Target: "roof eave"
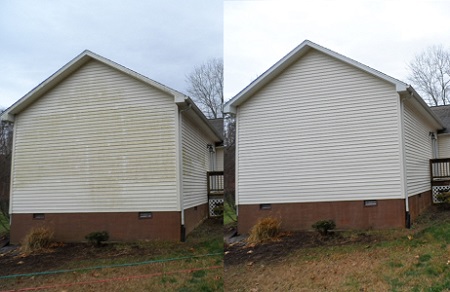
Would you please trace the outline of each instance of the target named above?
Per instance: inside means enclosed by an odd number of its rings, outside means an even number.
[[[55,85],[65,78],[84,64],[91,58],[90,54],[92,54],[90,51],[86,50],[61,68],[26,94],[7,109],[4,111],[0,118],[2,120],[10,121],[14,121],[14,116],[32,103]]]
[[[399,93],[406,92],[411,95],[432,118],[436,124],[441,128],[439,129],[445,129],[444,125],[440,119],[431,109],[425,102],[416,90],[410,85],[408,85],[405,90],[401,91],[398,91]]]
[[[88,50],[85,50],[80,54],[62,67],[57,71],[17,101],[6,110],[3,113],[0,117],[1,120],[15,121],[13,117],[27,107],[40,97],[90,60],[96,60],[107,65],[132,77],[156,88],[173,96],[175,104],[177,102],[183,101],[186,97],[185,95],[179,92],[153,80],[123,66]]]
[[[216,139],[214,142],[221,142],[223,141],[223,137],[213,126],[205,116],[201,110],[200,110],[192,99],[186,96],[182,99],[179,96],[176,103],[179,106],[190,107],[190,108],[196,115],[208,128],[208,129],[212,132]]]

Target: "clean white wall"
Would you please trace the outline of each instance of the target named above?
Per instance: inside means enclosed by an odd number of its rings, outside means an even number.
[[[448,134],[440,134],[442,135],[438,135],[438,146],[439,158],[450,158],[450,135]]]
[[[342,62],[317,51],[310,51],[253,96],[237,109],[238,129],[237,166],[237,176],[238,204],[280,203],[402,198],[401,185],[400,148],[400,119],[398,115],[398,95],[393,85]]]
[[[216,168],[215,170],[219,171],[223,171],[224,169],[224,148],[222,147],[218,148],[216,148]]]

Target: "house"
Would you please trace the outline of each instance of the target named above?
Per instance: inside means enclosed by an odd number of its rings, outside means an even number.
[[[220,144],[222,137],[187,96],[89,51],[86,50],[15,103],[2,114],[1,119],[14,122],[14,132],[10,202],[11,224],[11,242],[16,243],[21,241],[31,228],[43,225],[53,229],[56,241],[82,241],[87,233],[106,230],[112,240],[128,240],[155,239],[182,240],[208,215],[207,174],[213,164],[215,143]]]
[[[312,224],[320,220],[333,219],[339,229],[394,228],[407,226],[424,210],[431,205],[430,159],[437,156],[436,133],[445,127],[412,87],[398,80],[310,41],[306,40],[269,69],[225,104],[225,112],[235,114],[237,122],[236,137],[236,202],[238,210],[238,231],[246,234],[259,218],[271,215],[281,218],[282,228],[291,230],[310,229]]]
[[[224,148],[223,141],[219,142],[221,143],[216,143],[215,148],[215,159],[212,160],[215,161],[215,165],[211,169],[215,171],[224,171]],[[209,121],[210,123],[214,128],[223,138],[224,134],[224,119],[222,118],[218,118],[214,119],[210,119]]]
[[[437,137],[438,145],[438,157],[450,157],[450,105],[445,105],[441,106],[434,106],[430,108],[440,119],[446,128],[438,132],[438,139]]]

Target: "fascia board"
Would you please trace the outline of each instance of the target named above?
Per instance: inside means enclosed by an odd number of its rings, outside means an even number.
[[[84,51],[60,69],[38,85],[8,108],[2,115],[1,118],[3,120],[11,120],[11,117],[21,111],[25,108],[32,103],[46,92],[81,66],[91,58],[88,54],[89,51]]]
[[[14,121],[14,115],[20,112],[64,79],[90,60],[96,60],[117,70],[124,73],[133,78],[139,80],[168,94],[174,97],[174,102],[183,101],[186,97],[185,95],[179,92],[153,80],[142,75],[121,65],[88,50],[86,50],[65,65],[17,101],[5,111],[0,117],[1,120],[7,120]]]
[[[415,100],[426,113],[432,118],[433,122],[437,124],[440,129],[444,129],[445,127],[441,120],[440,119],[431,109],[425,102],[412,86],[408,86],[406,90]]]

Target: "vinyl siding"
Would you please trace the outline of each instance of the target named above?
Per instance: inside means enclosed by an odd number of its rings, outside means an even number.
[[[306,202],[401,198],[400,137],[400,121],[398,113],[399,98],[394,86],[386,82],[319,52],[310,51],[269,83],[237,109],[237,168],[237,192],[238,204]]]
[[[182,154],[183,176],[183,205],[184,209],[190,208],[198,205],[207,203],[207,171],[209,170],[210,162],[210,154],[207,148],[207,144],[215,144],[204,133],[187,115],[183,114],[182,117]]]
[[[429,133],[436,130],[428,124],[422,114],[415,109],[410,100],[406,99],[404,103],[405,123],[405,150],[406,168],[408,195],[410,196],[431,190],[430,180],[429,161],[432,157],[432,141]]]
[[[13,200],[12,213],[120,212],[139,211],[170,211],[179,210],[179,202],[177,198],[175,148],[175,116],[177,109],[172,97],[148,85],[136,80],[97,61],[90,61],[39,99],[16,117],[15,128],[14,168],[12,190]]]
[[[219,171],[223,171],[224,169],[224,148],[216,148],[216,165],[215,170]]]
[[[446,134],[447,135],[438,135],[438,153],[440,158],[450,158],[450,135]]]

